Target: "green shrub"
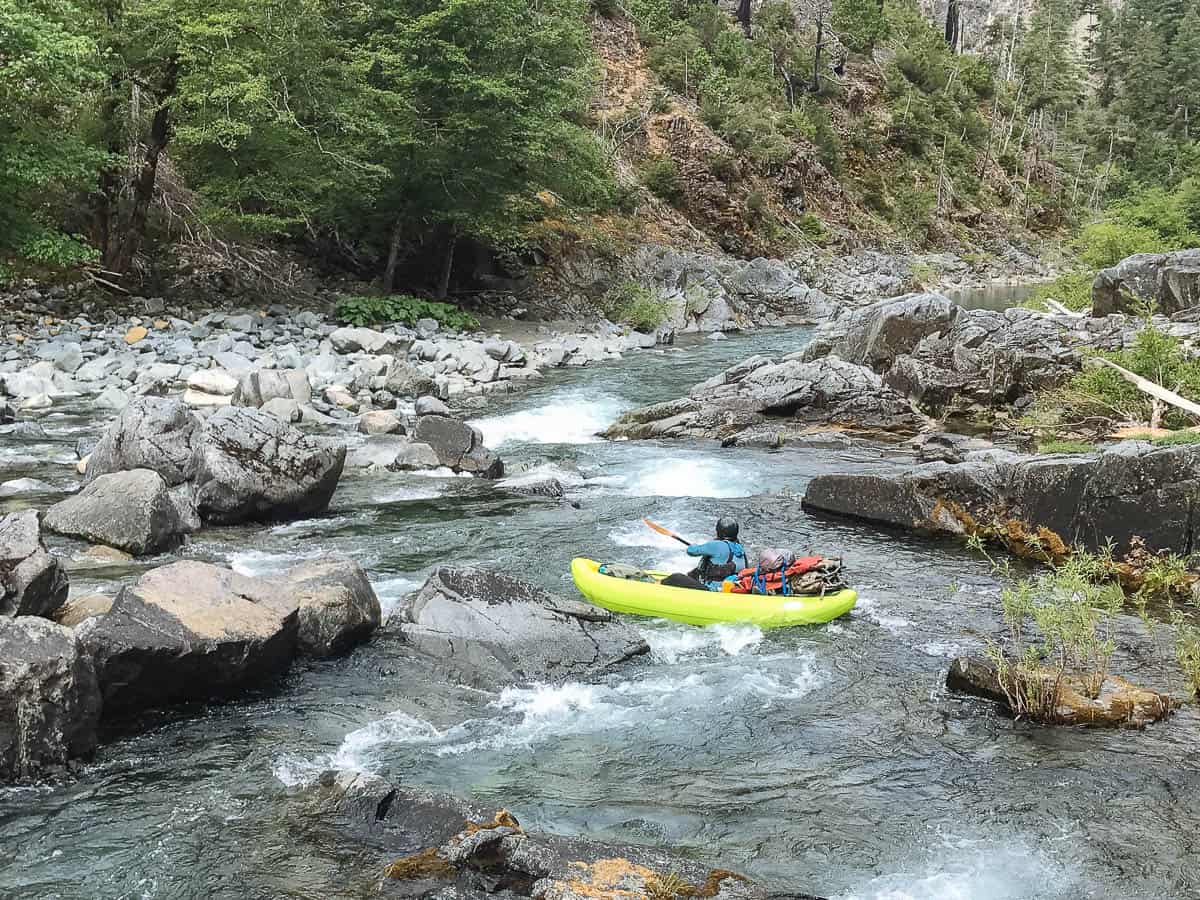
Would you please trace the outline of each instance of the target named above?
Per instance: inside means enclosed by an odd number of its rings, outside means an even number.
[[[644,168],[642,172],[642,181],[649,190],[661,199],[676,206],[683,200],[684,194],[683,186],[678,166],[674,159],[668,156],[663,156],[650,161]]]
[[[450,304],[432,301],[407,295],[386,296],[355,296],[342,299],[336,307],[337,318],[344,323],[356,326],[366,326],[395,323],[413,326],[421,319],[428,318],[437,321],[440,326],[453,330],[473,330],[479,328],[479,322],[475,317]]]
[[[1091,364],[1075,375],[1062,387],[1039,395],[1037,403],[1044,425],[1067,421],[1074,422],[1093,418],[1142,423],[1149,422],[1153,414],[1152,400],[1109,367]],[[1118,352],[1099,354],[1126,369],[1191,399],[1200,399],[1200,361],[1187,356],[1179,340],[1148,322],[1139,330],[1132,347]],[[1181,428],[1192,424],[1191,417],[1172,406],[1162,409],[1162,420],[1165,427]]]
[[[727,184],[734,182],[738,176],[738,166],[736,156],[730,153],[720,152],[708,157],[708,166],[711,173],[716,177]]]
[[[1079,238],[1080,256],[1084,263],[1095,269],[1107,268],[1134,254],[1163,252],[1171,248],[1169,244],[1155,229],[1144,226],[1106,222],[1085,226]]]
[[[897,189],[894,197],[892,213],[893,224],[899,232],[912,240],[919,246],[924,244],[927,240],[936,204],[936,197],[933,192],[913,185],[901,184]]]
[[[649,289],[633,281],[626,281],[610,289],[604,298],[603,307],[608,318],[643,332],[652,332],[667,319],[668,309],[665,301]]]
[[[1092,301],[1091,292],[1094,274],[1090,272],[1081,272],[1062,275],[1054,281],[1038,287],[1022,305],[1028,308],[1046,311],[1048,308],[1046,300],[1054,300],[1074,311],[1090,310]]]
[[[617,18],[621,11],[621,6],[619,0],[590,0],[590,8],[596,13],[604,18],[611,19]]]
[[[1152,442],[1156,445],[1163,446],[1175,446],[1200,444],[1200,432],[1185,430],[1180,430],[1167,435],[1152,438]]]

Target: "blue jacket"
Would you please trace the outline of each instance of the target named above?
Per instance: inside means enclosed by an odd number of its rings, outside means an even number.
[[[746,552],[742,544],[733,541],[713,540],[701,544],[689,545],[686,552],[690,556],[695,556],[706,558],[714,565],[723,565],[729,563],[732,555],[735,572],[748,567]],[[705,581],[710,590],[721,591],[721,580]]]

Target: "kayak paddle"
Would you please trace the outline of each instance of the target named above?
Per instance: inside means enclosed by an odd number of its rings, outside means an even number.
[[[691,546],[691,542],[663,526],[656,523],[644,517],[643,521],[649,528],[663,535],[674,539],[687,546]]]

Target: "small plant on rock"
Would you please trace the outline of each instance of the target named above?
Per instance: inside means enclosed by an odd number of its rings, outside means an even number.
[[[652,332],[666,320],[668,314],[667,305],[662,299],[650,289],[632,281],[626,281],[612,288],[605,296],[603,306],[609,318],[643,332]]]
[[[473,330],[479,328],[479,322],[475,317],[450,304],[432,301],[406,295],[386,296],[360,296],[344,298],[336,307],[337,318],[344,323],[359,327],[393,323],[399,323],[412,327],[422,318],[434,319],[443,327],[454,330]]]
[[[646,165],[642,172],[642,181],[649,190],[661,199],[673,205],[681,203],[684,197],[684,190],[678,166],[674,159],[670,157],[664,156],[653,160]]]

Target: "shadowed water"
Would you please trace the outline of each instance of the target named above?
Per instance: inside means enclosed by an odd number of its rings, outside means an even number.
[[[349,472],[322,518],[279,526],[205,530],[184,553],[269,576],[301,558],[347,552],[367,567],[386,608],[395,607],[437,562],[486,563],[570,593],[567,565],[574,554],[672,568],[687,566],[678,546],[641,526],[643,515],[700,538],[722,513],[738,516],[747,542],[842,553],[862,599],[851,616],[826,626],[764,633],[747,625],[697,629],[665,622],[637,621],[653,648],[652,658],[596,683],[514,687],[494,695],[438,683],[388,629],[344,659],[297,666],[279,688],[242,702],[146,716],[143,733],[113,738],[70,784],[0,791],[0,898],[221,897],[351,898],[371,895],[379,864],[304,810],[304,788],[324,767],[359,769],[451,791],[513,810],[527,827],[665,845],[771,884],[849,900],[1069,900],[1196,896],[1197,720],[1190,711],[1143,733],[1042,729],[1013,724],[981,702],[947,696],[942,686],[949,658],[997,636],[996,584],[986,565],[954,542],[937,542],[804,515],[798,499],[812,475],[835,470],[886,470],[905,461],[882,451],[797,449],[775,452],[704,445],[598,441],[594,432],[631,407],[678,396],[694,383],[753,352],[781,353],[802,345],[803,331],[782,331],[637,355],[599,368],[554,374],[476,422],[516,473],[554,473],[583,508],[518,498],[471,479]],[[72,442],[88,420],[70,413],[46,420],[49,440],[0,439],[0,480],[33,476],[59,487],[71,484]],[[1171,684],[1130,619],[1116,668],[1150,684]],[[83,593],[166,560],[107,568],[78,558],[79,545],[61,544],[73,560],[73,590]],[[57,495],[35,492],[29,502],[48,505]],[[5,512],[27,501],[0,498]]]

